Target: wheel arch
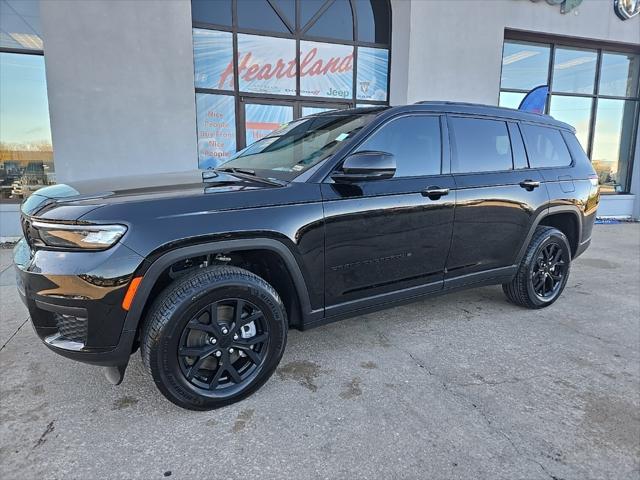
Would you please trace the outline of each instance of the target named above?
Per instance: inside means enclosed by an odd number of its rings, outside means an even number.
[[[578,207],[574,205],[564,205],[560,206],[553,206],[543,209],[537,216],[533,222],[518,254],[516,265],[519,264],[523,257],[537,227],[541,225],[549,226],[557,228],[567,236],[571,249],[572,259],[575,254],[580,244],[582,228],[582,213]]]
[[[307,285],[299,265],[290,249],[280,241],[268,238],[253,238],[248,239],[224,240],[176,248],[165,253],[155,260],[144,273],[126,318],[123,331],[137,331],[143,319],[144,313],[153,300],[151,293],[165,271],[174,264],[187,259],[205,255],[213,255],[222,253],[267,251],[281,260],[287,271],[295,292],[296,300],[299,304],[300,314],[300,322],[305,323],[313,315],[322,314],[322,312],[312,311]]]

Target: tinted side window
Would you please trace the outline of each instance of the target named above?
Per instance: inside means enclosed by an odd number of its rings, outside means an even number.
[[[376,131],[358,147],[357,151],[381,151],[393,154],[395,158],[397,166],[395,177],[405,177],[431,175],[438,175],[441,171],[441,134],[439,117],[433,116],[408,116],[392,120]]]
[[[526,145],[530,166],[534,168],[567,166],[571,164],[572,160],[567,147],[561,134],[557,129],[531,125],[521,124],[521,128],[525,138]]]
[[[461,173],[509,170],[513,168],[512,152],[507,125],[502,121],[457,117],[451,117],[449,123],[451,130],[451,137],[454,153],[452,160],[452,173]]]

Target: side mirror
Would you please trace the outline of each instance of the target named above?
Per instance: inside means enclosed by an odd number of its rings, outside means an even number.
[[[363,151],[349,155],[344,161],[340,170],[335,171],[330,177],[337,183],[348,183],[366,181],[389,179],[393,177],[396,171],[396,163],[393,154],[377,151]]]

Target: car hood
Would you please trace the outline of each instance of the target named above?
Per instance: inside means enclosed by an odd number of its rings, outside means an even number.
[[[277,188],[279,187],[260,181],[221,172],[195,170],[193,171],[110,178],[63,183],[41,188],[27,198],[21,206],[22,213],[27,216],[53,220],[75,221],[84,215],[97,208],[108,205],[157,200],[166,200],[177,197],[192,197],[227,192],[238,192]]]

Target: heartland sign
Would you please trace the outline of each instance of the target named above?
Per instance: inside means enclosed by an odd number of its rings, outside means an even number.
[[[251,82],[258,80],[265,80],[289,78],[295,78],[297,73],[295,57],[291,59],[278,58],[272,62],[260,60],[254,57],[253,53],[250,51],[239,56],[238,69],[239,78],[244,81]],[[300,57],[300,77],[325,76],[353,71],[353,53],[343,56],[320,58],[318,52],[318,48],[314,47]],[[217,88],[222,89],[226,87],[232,87],[233,73],[233,62],[230,62],[222,73]]]

